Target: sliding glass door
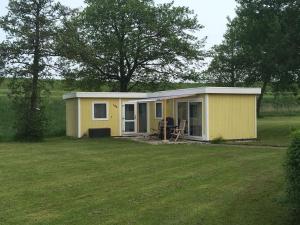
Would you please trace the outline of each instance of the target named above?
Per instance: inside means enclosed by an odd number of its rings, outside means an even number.
[[[186,121],[185,133],[188,133],[188,102],[178,102],[177,107],[177,123],[179,127],[181,121],[184,120]]]
[[[189,105],[189,135],[192,136],[202,136],[202,103],[200,102],[190,102]]]
[[[186,124],[185,131],[186,135],[194,137],[202,137],[202,103],[201,101],[191,100],[186,100],[188,101],[181,102],[177,102],[177,124],[179,125],[181,120],[186,120]]]

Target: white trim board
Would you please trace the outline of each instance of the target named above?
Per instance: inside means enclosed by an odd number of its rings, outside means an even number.
[[[204,102],[205,108],[205,119],[206,121],[205,120],[206,129],[205,140],[208,141],[209,141],[209,96],[207,93],[205,96],[205,104]]]
[[[78,118],[77,127],[78,125],[77,129],[77,133],[78,131],[77,136],[79,138],[81,138],[81,109],[80,98],[78,98],[77,105],[78,109],[77,107],[77,120]]]
[[[150,93],[124,92],[78,92],[68,93],[62,96],[64,100],[68,99],[77,98],[121,98],[144,99],[164,97],[178,97],[187,95],[206,94],[243,94],[256,95],[261,94],[261,88],[249,88],[227,87],[200,87],[198,88],[192,88],[173,90],[165,91]]]
[[[64,100],[68,99],[77,98],[130,98],[138,99],[142,98],[146,98],[148,97],[148,93],[143,93],[125,92],[71,92],[73,93],[68,93],[62,96]]]

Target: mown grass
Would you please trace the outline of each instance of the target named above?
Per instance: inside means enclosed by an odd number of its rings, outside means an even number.
[[[291,116],[289,117],[267,117],[259,119],[258,126],[258,139],[257,144],[262,145],[284,146],[288,146],[290,144],[292,136],[292,133],[297,130],[300,130],[300,116]]]
[[[290,116],[276,117],[273,116],[260,118],[259,117],[257,125],[258,131],[258,136],[257,140],[249,141],[238,142],[234,142],[230,141],[224,143],[237,144],[247,145],[268,146],[289,146],[292,138],[292,133],[296,131],[296,130],[300,130],[300,116]]]
[[[0,143],[0,224],[10,225],[17,224],[60,224],[84,225],[103,224],[121,224],[154,225],[158,224],[203,225],[251,225],[255,224],[266,225],[286,225],[289,221],[289,216],[287,208],[284,202],[284,179],[282,166],[286,150],[263,148],[219,146],[210,146],[197,144],[185,145],[150,145],[115,139],[85,140],[51,139],[41,143]]]

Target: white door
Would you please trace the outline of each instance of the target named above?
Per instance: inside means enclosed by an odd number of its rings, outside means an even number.
[[[129,134],[136,133],[136,108],[135,104],[131,103],[125,103],[122,108],[123,108],[123,112],[122,116],[123,122],[123,128],[122,130],[124,134]]]

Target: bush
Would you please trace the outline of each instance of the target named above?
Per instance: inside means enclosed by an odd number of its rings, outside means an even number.
[[[210,142],[213,144],[219,144],[224,143],[224,139],[222,137],[218,137],[214,139]]]
[[[16,132],[15,136],[16,140],[25,141],[39,141],[43,140],[45,131],[46,124],[46,120],[44,110],[45,112],[44,107],[40,104],[39,103],[39,108],[35,108],[33,111],[30,107],[30,103],[29,99],[25,98],[15,98],[15,103],[14,107],[16,114],[16,125],[15,123]]]
[[[287,184],[287,194],[293,210],[296,214],[296,215],[300,213],[300,131],[298,131],[293,133],[293,138],[287,152],[286,168]]]

